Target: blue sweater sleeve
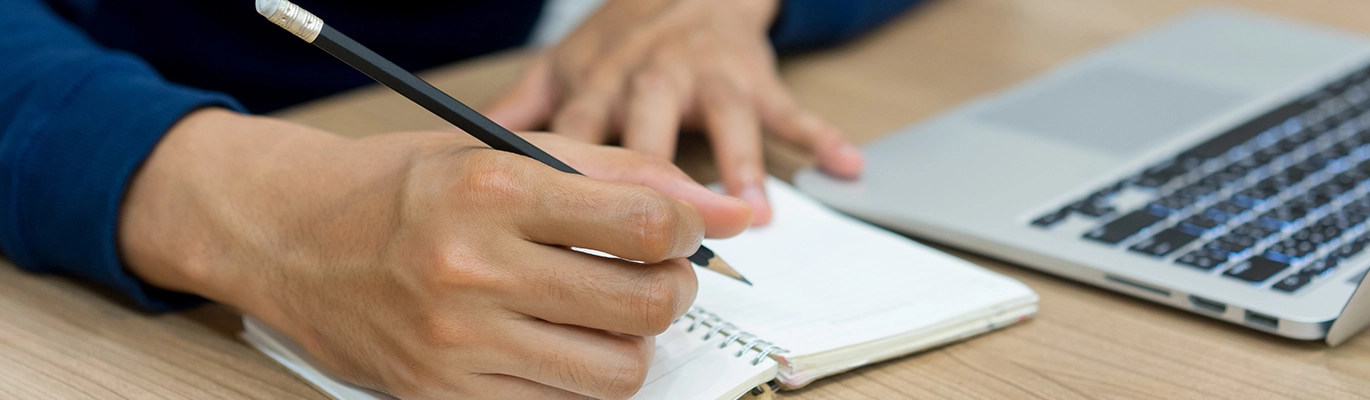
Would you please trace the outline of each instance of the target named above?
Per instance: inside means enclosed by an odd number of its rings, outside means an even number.
[[[851,39],[896,16],[921,0],[783,0],[779,14],[771,29],[771,41],[779,53],[789,53],[817,48]]]
[[[9,260],[29,271],[63,274],[86,278],[120,291],[151,311],[169,310],[202,301],[191,295],[170,292],[146,285],[129,273],[119,257],[116,234],[121,201],[130,178],[170,126],[187,113],[200,107],[217,106],[242,109],[228,96],[174,85],[161,78],[156,71],[134,56],[103,48],[40,0],[5,0],[0,15],[0,91],[0,246]]]

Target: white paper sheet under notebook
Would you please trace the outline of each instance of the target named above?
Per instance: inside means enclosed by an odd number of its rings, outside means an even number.
[[[708,325],[687,333],[692,320],[684,317],[657,339],[656,355],[643,388],[634,399],[732,399],[763,382],[778,378],[787,386],[796,387],[837,372],[963,338],[1021,320],[1035,312],[1037,295],[1021,283],[827,209],[780,181],[772,179],[766,183],[775,214],[772,225],[749,230],[735,239],[705,241],[708,246],[757,285],[751,288],[712,272],[697,269],[700,285],[696,306],[713,314],[751,336],[788,350],[755,364],[756,348],[739,355],[744,339],[724,344],[729,335],[717,334],[705,341]],[[337,381],[311,367],[305,357],[288,344],[271,345],[270,332],[249,319],[244,319],[249,328],[244,335],[249,342],[329,394],[342,399],[374,399],[384,397]]]

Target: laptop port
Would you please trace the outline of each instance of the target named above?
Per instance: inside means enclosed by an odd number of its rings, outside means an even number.
[[[1245,313],[1245,321],[1249,324],[1274,330],[1278,328],[1279,319],[1277,318],[1247,310]]]
[[[1168,290],[1122,278],[1107,274],[1105,274],[1105,279],[1112,282],[1151,293],[1164,297],[1169,297],[1171,293]]]
[[[1188,298],[1191,304],[1197,309],[1218,314],[1224,314],[1227,308],[1226,304],[1219,302],[1191,295]]]

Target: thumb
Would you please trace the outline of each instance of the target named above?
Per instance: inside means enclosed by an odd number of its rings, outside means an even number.
[[[504,95],[485,107],[485,115],[506,128],[515,131],[523,131],[541,128],[551,116],[560,100],[559,90],[548,57],[544,55],[538,58],[528,69],[514,88]]]

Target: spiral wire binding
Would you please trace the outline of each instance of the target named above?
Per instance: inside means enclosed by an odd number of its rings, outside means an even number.
[[[720,317],[712,313],[707,312],[698,307],[692,307],[687,313],[675,322],[688,318],[692,320],[685,332],[692,332],[703,327],[708,329],[702,337],[706,342],[717,335],[724,334],[728,335],[719,345],[720,350],[726,348],[731,344],[736,343],[743,345],[734,356],[741,359],[748,351],[754,350],[758,352],[757,356],[751,360],[751,365],[757,365],[771,354],[781,354],[789,351],[763,340],[755,335],[742,331],[734,325],[725,321]]]

